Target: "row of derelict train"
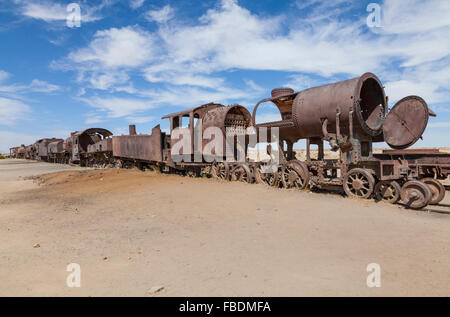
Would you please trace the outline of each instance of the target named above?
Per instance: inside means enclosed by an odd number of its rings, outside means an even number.
[[[347,195],[366,199],[371,197],[391,203],[401,202],[410,208],[420,209],[430,204],[439,204],[445,196],[445,187],[441,181],[447,179],[450,169],[450,154],[435,150],[408,149],[424,134],[430,116],[436,116],[423,99],[417,96],[408,96],[397,102],[389,112],[388,99],[380,80],[373,73],[366,73],[360,77],[296,92],[289,88],[279,88],[272,90],[271,96],[257,103],[252,114],[245,108],[239,105],[227,106],[211,103],[162,117],[170,121],[170,133],[163,132],[158,124],[150,134],[137,134],[135,126],[131,125],[128,135],[115,136],[107,129],[93,128],[72,133],[67,139],[42,139],[31,145],[11,148],[11,157],[59,163],[71,163],[83,166],[126,168],[136,166],[141,169],[156,167],[165,172],[176,172],[191,176],[211,177],[238,181],[264,183],[276,187],[304,189],[343,189]],[[208,146],[208,138],[195,143],[196,129],[201,121],[201,131],[217,126],[223,133],[224,152],[210,159],[193,160]],[[260,138],[262,129],[272,142],[274,134],[279,134],[277,150],[272,150],[271,144],[267,146],[268,160],[251,160],[248,155],[248,148],[268,140]],[[188,159],[176,159],[171,152],[176,141],[173,137],[177,129],[190,130]],[[224,155],[230,129],[245,136],[245,160],[237,161],[237,142],[232,143],[232,161]],[[257,108],[266,101],[276,106],[282,119],[274,122],[256,123]],[[297,160],[293,145],[301,139],[306,140],[306,159]],[[385,142],[393,149],[375,153],[372,145],[377,142]],[[324,142],[338,155],[333,158],[327,158]],[[267,167],[275,162],[276,166],[271,172]],[[311,151],[311,145],[317,145],[317,150]]]

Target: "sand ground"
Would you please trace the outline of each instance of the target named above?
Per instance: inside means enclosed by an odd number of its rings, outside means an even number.
[[[224,182],[131,170],[92,170],[19,160],[0,160],[0,296],[296,296],[417,296],[450,296],[450,200],[448,195],[442,205],[422,211],[406,210],[402,206],[345,198],[338,194],[313,193],[270,188],[263,185]],[[72,262],[81,266],[81,288],[70,288],[66,286],[67,266]],[[368,263],[378,263],[381,268],[381,288],[369,288],[366,284]],[[33,180],[26,177],[55,172]],[[153,293],[155,287],[161,291]]]

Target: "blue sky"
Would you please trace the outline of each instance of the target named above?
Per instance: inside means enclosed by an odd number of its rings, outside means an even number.
[[[29,144],[42,137],[66,137],[73,131],[89,127],[105,127],[117,134],[125,133],[129,123],[135,123],[139,133],[149,133],[159,122],[165,130],[169,123],[160,119],[163,115],[208,102],[228,104],[239,103],[251,110],[257,101],[268,96],[272,88],[287,86],[297,90],[358,76],[367,71],[375,72],[382,81],[390,98],[390,106],[403,97],[412,94],[422,96],[439,116],[431,119],[423,140],[415,146],[449,146],[450,130],[450,0],[346,1],[296,0],[286,1],[267,0],[169,1],[132,0],[78,1],[81,11],[81,26],[72,28],[66,25],[67,7],[72,1],[36,0],[0,0],[0,152],[8,152],[9,147],[22,143]],[[381,27],[368,27],[366,7],[372,2],[379,4],[381,11]],[[276,120],[278,116],[276,108],[264,105],[259,113],[260,120]]]

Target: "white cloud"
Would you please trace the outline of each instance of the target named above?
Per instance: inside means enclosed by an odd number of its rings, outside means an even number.
[[[113,28],[96,32],[92,40],[87,47],[81,48],[70,53],[66,59],[52,62],[51,67],[55,69],[68,70],[75,70],[78,72],[77,81],[81,83],[89,82],[90,88],[105,90],[125,91],[129,93],[133,93],[134,89],[129,77],[128,72],[146,65],[154,59],[157,53],[154,35],[135,26],[130,26],[121,28]]]
[[[391,101],[396,101],[408,95],[418,95],[424,98],[429,104],[446,102],[450,101],[450,91],[447,85],[450,81],[450,58],[442,61],[431,63],[426,63],[416,67],[409,68],[402,73],[390,76],[397,79],[386,82],[386,91],[389,96]]]
[[[9,73],[6,72],[2,70],[0,70],[0,82],[1,82],[9,78]]]
[[[145,0],[130,0],[129,3],[131,8],[134,9],[134,10],[139,8],[144,4]]]
[[[24,94],[32,92],[45,93],[52,93],[60,90],[61,88],[60,86],[48,83],[48,82],[36,79],[35,79],[28,85],[14,83],[12,84],[0,85],[0,94],[12,97],[18,99],[22,99],[20,94]]]
[[[29,86],[29,90],[30,89],[35,92],[49,93],[54,92],[60,90],[60,87],[56,85],[43,81],[36,79],[34,79]]]
[[[66,21],[68,14],[67,9],[67,5],[62,4],[49,1],[42,0],[40,1],[16,1],[23,6],[21,6],[21,14],[28,17],[41,20],[48,22],[62,21]],[[100,18],[96,13],[101,6],[97,7],[92,7],[85,4],[81,4],[81,22],[90,22],[99,20]]]
[[[99,116],[95,116],[95,115],[93,116],[88,116],[85,121],[85,125],[86,123],[87,125],[99,123],[104,121],[104,118]]]
[[[214,88],[224,84],[224,78],[201,75],[194,74],[190,72],[181,70],[169,70],[161,69],[160,65],[156,65],[147,68],[144,72],[144,78],[148,81],[154,83],[161,82],[165,83],[169,83],[173,85],[183,85],[196,86],[210,88]]]
[[[22,102],[17,100],[6,98],[0,97],[0,125],[12,126],[19,120],[24,118],[27,113],[31,111],[30,107]]]
[[[112,118],[116,118],[120,117],[127,116],[147,110],[148,110],[154,107],[149,101],[133,98],[128,98],[108,97],[104,98],[96,97],[90,98],[78,98],[90,106],[99,110],[107,113],[108,117]]]
[[[151,22],[164,23],[168,21],[173,18],[174,14],[174,10],[173,9],[170,5],[165,5],[162,9],[158,10],[150,10],[146,12],[145,16],[147,20]]]
[[[137,67],[151,60],[154,54],[154,39],[151,34],[136,27],[130,27],[119,28],[112,28],[108,30],[98,31],[95,33],[94,38],[88,47],[79,50],[70,54],[69,59],[76,63],[83,64],[82,66],[100,64],[102,67],[111,69],[123,67]]]
[[[303,74],[297,74],[293,75],[289,75],[289,81],[282,86],[291,88],[297,91],[325,84],[330,82],[330,80],[319,80]]]
[[[450,122],[446,121],[448,122],[432,122],[428,124],[428,128],[450,128]]]
[[[25,4],[22,11],[23,15],[33,18],[37,19],[41,19],[46,21],[65,20],[67,16],[66,7],[60,4],[54,3],[34,3],[30,2]]]
[[[255,89],[247,84],[248,85],[237,88],[232,88],[225,85],[216,87],[214,89],[208,88],[190,86],[170,87],[166,87],[163,89],[151,89],[137,92],[143,97],[148,98],[155,106],[173,105],[177,106],[190,107],[207,103],[214,102],[226,104],[239,103],[242,105],[248,103],[252,104],[254,99],[260,96],[260,91]]]
[[[129,116],[131,117],[127,117],[127,121],[131,123],[131,124],[136,123],[134,124],[139,124],[146,123],[157,120],[159,118],[152,116]]]
[[[250,102],[269,90],[255,82],[243,79],[246,85],[238,88],[230,87],[223,75],[223,71],[244,70],[268,70],[290,72],[290,78],[286,85],[299,90],[345,77],[358,76],[367,71],[377,73],[385,83],[391,100],[397,100],[408,94],[422,95],[429,103],[438,103],[450,100],[448,91],[450,51],[450,17],[447,1],[433,0],[429,2],[409,0],[404,9],[386,0],[382,5],[382,11],[386,16],[383,27],[373,34],[365,24],[367,12],[362,10],[359,17],[347,17],[342,14],[356,5],[352,2],[343,0],[335,2],[311,0],[296,3],[300,12],[288,12],[278,16],[264,16],[253,13],[239,5],[236,0],[222,0],[219,5],[209,10],[195,23],[174,19],[174,10],[169,6],[147,12],[146,17],[158,23],[157,31],[150,33],[136,26],[131,26],[98,31],[88,46],[72,52],[68,57],[67,69],[77,69],[80,83],[87,83],[94,89],[125,92],[148,99],[155,107],[167,104],[189,106],[211,101],[224,102],[235,100]],[[132,80],[136,74],[141,75],[151,84],[157,84],[163,88],[134,88]],[[105,107],[116,116],[129,116],[132,112]],[[147,107],[133,106],[125,108],[139,111]],[[299,15],[295,21],[286,17]],[[390,18],[399,15],[399,20]]]
[[[126,83],[129,79],[128,75],[126,74],[127,73],[115,71],[117,72],[111,71],[113,72],[93,73],[89,80],[93,88],[103,90],[107,90],[111,88],[113,86],[117,84],[122,84]]]
[[[200,19],[197,25],[183,26],[177,21],[169,26],[160,27],[159,33],[167,52],[164,62],[172,65],[172,69],[192,69],[194,64],[196,71],[209,72],[234,69],[274,70],[317,74],[327,77],[344,73],[357,76],[367,71],[384,71],[393,60],[403,61],[403,66],[408,67],[431,61],[435,61],[447,56],[450,49],[450,41],[447,35],[449,31],[445,23],[430,28],[433,32],[423,32],[398,36],[387,32],[383,35],[375,36],[368,31],[365,22],[366,11],[361,12],[361,18],[356,20],[335,19],[327,20],[316,19],[313,24],[314,12],[300,21],[309,23],[290,24],[287,31],[283,32],[285,16],[261,17],[239,6],[235,0],[223,0],[220,7],[209,10]],[[426,3],[416,6],[422,2],[415,0],[408,0],[411,8],[402,15],[412,19],[422,11],[433,12],[445,5],[437,6]],[[319,8],[333,9],[337,5],[322,1],[312,1],[309,5],[315,5]],[[450,15],[444,10],[437,15],[450,21]],[[348,1],[338,1],[343,7],[347,6]],[[434,15],[429,13],[427,18],[432,19]],[[388,6],[385,11],[391,10]]]
[[[384,0],[382,6],[382,25],[381,32],[391,34],[407,34],[424,33],[441,28],[450,26],[450,1],[434,0],[421,1],[415,0],[404,0],[400,1]]]

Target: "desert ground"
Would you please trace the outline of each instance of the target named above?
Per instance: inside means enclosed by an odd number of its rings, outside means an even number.
[[[450,194],[441,204],[421,211],[407,210],[403,206],[346,198],[338,193],[315,193],[271,188],[261,185],[199,179],[134,170],[97,170],[19,160],[0,160],[0,296],[450,296]],[[366,284],[368,263],[378,263],[381,269],[381,287],[369,288]],[[71,262],[81,266],[81,287],[69,288],[65,282],[69,274],[66,269]]]

